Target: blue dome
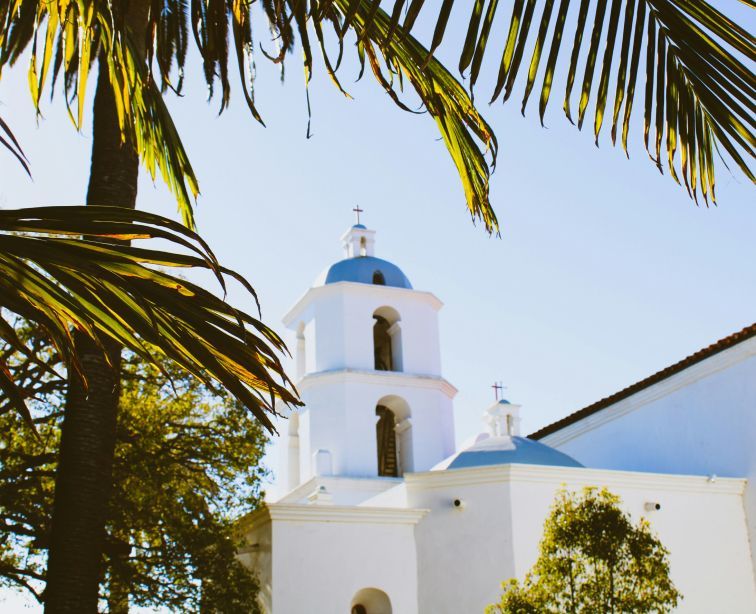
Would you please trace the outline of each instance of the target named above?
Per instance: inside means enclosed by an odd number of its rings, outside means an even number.
[[[340,282],[353,282],[369,284],[374,284],[374,273],[381,273],[384,283],[379,285],[412,289],[412,285],[399,267],[385,260],[371,256],[361,256],[342,260],[334,264],[324,271],[316,281],[315,286],[325,285]]]
[[[475,443],[441,462],[432,469],[437,470],[455,469],[508,464],[522,464],[576,467],[584,466],[569,456],[542,443],[521,436],[502,436],[496,437],[483,435],[478,437]]]

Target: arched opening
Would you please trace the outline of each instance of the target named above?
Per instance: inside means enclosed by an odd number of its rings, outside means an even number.
[[[387,594],[382,590],[374,588],[365,588],[358,591],[352,599],[350,614],[392,614],[392,608],[390,600]]]
[[[383,306],[373,313],[374,322],[373,330],[374,352],[374,369],[384,371],[402,371],[402,354],[400,318],[398,312],[392,308]]]
[[[366,236],[365,238],[364,236],[360,238],[360,243],[359,254],[362,258],[363,257],[367,255],[367,245]]]
[[[372,279],[372,283],[375,285],[385,285],[385,279],[384,275],[380,270],[376,270],[373,274]]]
[[[393,412],[387,407],[379,404],[376,408],[376,414],[378,417],[376,424],[376,429],[378,461],[378,476],[397,477],[400,475],[397,455],[396,428],[396,418]]]
[[[390,395],[378,400],[375,411],[377,417],[376,428],[377,475],[387,477],[400,477],[404,472],[413,470],[412,457],[412,438],[410,414],[410,409],[406,401],[396,395]]]
[[[374,367],[376,370],[389,371],[394,371],[392,356],[392,339],[388,331],[391,326],[386,319],[380,316],[374,316],[375,322],[373,328],[374,354]]]

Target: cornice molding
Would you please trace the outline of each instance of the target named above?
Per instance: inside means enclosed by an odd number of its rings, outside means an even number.
[[[422,388],[439,390],[452,400],[457,393],[457,389],[445,379],[439,376],[416,374],[392,371],[365,370],[361,369],[344,368],[306,374],[296,385],[300,392],[319,384],[326,383],[353,383],[376,384],[388,384],[399,388],[403,387]]]
[[[702,476],[666,474],[554,466],[511,464],[405,474],[405,479],[410,489],[431,489],[492,483],[535,483],[566,484],[573,486],[619,487],[645,489],[658,489],[666,491],[715,494],[742,495],[747,481],[741,478],[710,478]]]
[[[354,282],[341,281],[320,286],[311,287],[303,294],[287,312],[282,319],[283,324],[289,329],[303,310],[312,302],[319,297],[346,292],[357,294],[380,296],[400,296],[410,297],[428,303],[438,312],[443,306],[443,302],[431,292],[413,289],[369,284]]]
[[[426,509],[353,506],[300,504],[268,504],[267,511],[272,522],[312,522],[376,524],[412,525],[416,524],[430,511]]]
[[[592,414],[539,439],[542,443],[558,448],[571,440],[628,414],[659,399],[746,360],[756,355],[756,338],[752,338],[732,347],[720,352],[640,391]]]
[[[268,503],[287,504],[292,504],[305,498],[321,486],[325,486],[329,492],[336,493],[348,491],[374,492],[378,494],[404,483],[402,478],[382,477],[323,476],[314,476],[307,480],[276,500]]]

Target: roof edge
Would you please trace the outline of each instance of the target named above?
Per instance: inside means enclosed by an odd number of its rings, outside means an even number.
[[[696,364],[734,347],[756,336],[756,322],[739,331],[721,339],[712,344],[661,370],[615,393],[581,409],[528,435],[530,439],[539,440],[557,432],[581,420],[613,405],[673,376]]]

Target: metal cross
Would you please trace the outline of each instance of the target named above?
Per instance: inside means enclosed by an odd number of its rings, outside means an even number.
[[[357,217],[357,224],[360,224],[360,213],[364,212],[365,211],[358,206],[360,205],[358,205],[351,211],[354,211],[356,213]]]
[[[499,402],[499,395],[501,391],[505,388],[502,384],[501,382],[495,382],[494,385],[490,386],[494,389],[495,396],[495,400]]]

